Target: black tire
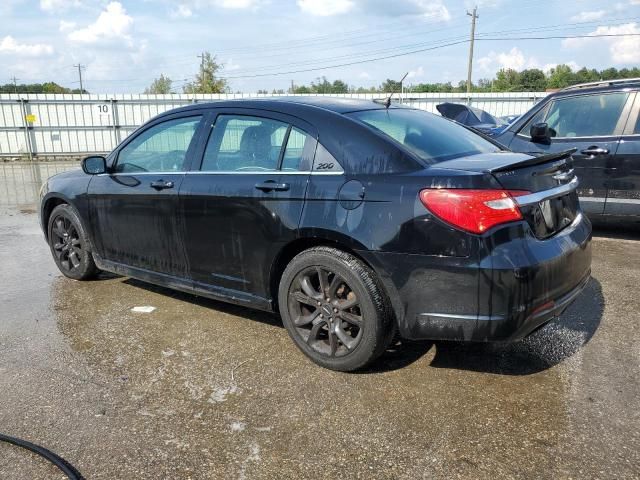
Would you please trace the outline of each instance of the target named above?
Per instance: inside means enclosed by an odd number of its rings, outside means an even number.
[[[62,274],[69,278],[77,280],[87,280],[95,277],[99,271],[94,261],[91,250],[91,245],[79,216],[69,204],[61,204],[54,208],[49,218],[48,225],[48,236],[50,249],[55,262]]]
[[[304,251],[296,256],[285,269],[279,285],[279,306],[284,325],[289,334],[301,351],[317,364],[326,368],[339,371],[352,371],[364,368],[385,351],[392,337],[394,323],[389,304],[374,272],[354,256],[338,249],[327,247],[316,247]]]

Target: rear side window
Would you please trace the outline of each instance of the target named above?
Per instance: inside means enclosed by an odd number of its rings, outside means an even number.
[[[635,134],[640,134],[640,114],[637,119],[634,131]]]
[[[281,170],[285,171],[310,171],[315,151],[316,140],[294,126],[290,130],[282,162]]]
[[[561,138],[600,136],[608,136],[613,135],[620,116],[628,97],[628,92],[612,93],[611,94],[585,95],[554,100],[548,110],[544,121],[556,132],[555,136]]]
[[[350,113],[349,115],[406,147],[423,160],[431,164],[455,158],[483,153],[496,152],[500,150],[497,146],[471,131],[444,118],[418,110],[404,109],[380,109]]]
[[[219,115],[210,135],[206,149],[202,166],[202,171],[270,171],[277,170],[281,151],[289,127],[287,123],[260,117],[225,115]]]

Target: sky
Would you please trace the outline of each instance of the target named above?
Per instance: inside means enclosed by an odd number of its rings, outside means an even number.
[[[640,34],[640,0],[205,0],[0,0],[0,83],[10,83],[14,75],[20,84],[53,81],[68,87],[78,88],[78,73],[74,65],[83,64],[84,87],[92,93],[140,93],[161,73],[172,78],[176,92],[198,72],[201,51],[210,51],[222,66],[220,75],[227,78],[232,91],[254,92],[260,89],[286,89],[292,84],[308,84],[321,76],[343,80],[354,86],[378,85],[388,78],[399,79],[409,71],[405,84],[466,80],[471,18],[466,12],[478,6],[473,78],[492,78],[500,68],[539,68],[547,70],[560,63],[597,69],[640,66],[640,35],[587,37],[594,35]],[[574,38],[527,39],[522,37],[550,37],[578,37]]]

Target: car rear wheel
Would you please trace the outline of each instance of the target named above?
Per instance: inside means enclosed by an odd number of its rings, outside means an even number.
[[[78,280],[85,280],[96,276],[98,269],[95,264],[90,248],[90,244],[85,231],[77,214],[70,205],[64,204],[56,206],[49,217],[48,228],[48,236],[50,248],[55,262],[61,272],[67,277]]]
[[[388,346],[393,330],[390,309],[374,272],[355,257],[338,249],[326,247],[317,247],[302,252],[293,259],[284,271],[279,288],[279,306],[284,325],[297,346],[317,364],[330,369],[342,371],[352,371],[365,367],[378,357]]]

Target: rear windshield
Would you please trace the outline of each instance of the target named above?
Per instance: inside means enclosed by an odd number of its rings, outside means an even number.
[[[429,164],[435,163],[460,157],[500,151],[498,147],[480,136],[465,128],[441,117],[420,110],[404,109],[380,109],[354,112],[347,115],[377,130],[403,145]]]

